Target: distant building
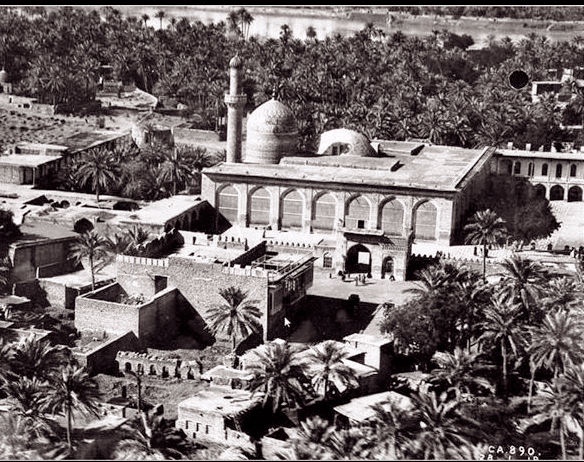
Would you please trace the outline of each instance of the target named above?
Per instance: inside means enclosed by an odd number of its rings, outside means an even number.
[[[497,173],[528,179],[530,183],[534,185],[536,195],[546,198],[551,201],[581,202],[583,198],[584,184],[584,152],[548,152],[513,149],[498,149],[495,157]]]

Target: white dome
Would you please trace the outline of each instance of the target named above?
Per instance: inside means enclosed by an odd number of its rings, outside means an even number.
[[[376,152],[369,140],[366,136],[358,132],[347,129],[341,128],[328,131],[321,134],[318,152],[319,155],[333,155],[333,146],[339,146],[340,152],[336,155],[348,155],[364,157],[376,156]]]

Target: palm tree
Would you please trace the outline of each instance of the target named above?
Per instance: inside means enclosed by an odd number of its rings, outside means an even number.
[[[453,353],[443,352],[435,352],[433,359],[438,365],[439,369],[432,371],[432,378],[430,379],[432,383],[446,383],[449,387],[447,391],[454,391],[455,398],[459,399],[463,393],[471,393],[482,389],[494,392],[491,382],[487,378],[477,375],[486,370],[487,366],[481,363],[481,353],[477,352],[471,353],[457,347]]]
[[[527,352],[530,356],[531,377],[530,382],[528,404],[528,411],[531,401],[533,384],[537,370],[543,367],[552,371],[556,380],[560,374],[566,373],[568,369],[582,363],[584,359],[584,325],[580,319],[565,309],[561,309],[556,312],[547,314],[541,325],[527,327],[530,334],[529,346]]]
[[[395,401],[388,401],[386,402],[376,403],[370,407],[374,412],[374,416],[367,421],[367,425],[370,425],[372,429],[372,437],[374,441],[374,456],[380,455],[382,460],[397,460],[404,459],[408,451],[410,440],[415,434],[419,426],[415,412],[408,408],[400,407]]]
[[[307,374],[311,377],[314,390],[322,396],[324,400],[328,400],[334,395],[341,395],[343,391],[359,385],[354,370],[349,367],[344,361],[350,355],[344,345],[332,340],[327,340],[310,348],[306,356],[307,366]]]
[[[57,346],[52,346],[47,340],[40,340],[31,334],[15,345],[11,360],[10,375],[17,377],[26,377],[30,379],[36,378],[42,381],[50,380],[57,369],[65,360],[63,349]]]
[[[107,252],[108,248],[108,243],[106,239],[94,230],[92,230],[81,234],[77,237],[75,242],[71,245],[70,252],[70,256],[75,259],[77,263],[81,263],[83,259],[87,258],[89,262],[89,267],[91,275],[91,287],[93,292],[95,289],[95,275],[108,260],[108,256]]]
[[[569,394],[565,392],[562,382],[558,380],[553,380],[550,389],[543,392],[538,398],[536,403],[537,409],[537,415],[547,418],[551,418],[553,422],[559,422],[558,431],[562,456],[562,460],[567,460],[566,453],[566,446],[565,437],[567,433],[567,428],[569,424],[573,422],[572,414],[575,410]],[[555,432],[555,426],[553,423],[550,428],[550,433]]]
[[[191,172],[184,160],[179,156],[179,152],[174,148],[169,154],[165,161],[161,165],[160,173],[163,181],[166,181],[172,184],[173,188],[173,195],[177,195],[177,184],[185,184],[191,176]]]
[[[99,195],[102,188],[106,191],[116,183],[117,177],[117,165],[112,162],[112,155],[110,151],[104,148],[100,147],[91,150],[84,154],[77,173],[81,186],[83,187],[89,184],[96,194],[96,202],[99,203]]]
[[[581,283],[576,282],[573,278],[565,276],[560,277],[555,277],[549,280],[543,289],[543,294],[542,303],[546,311],[552,310],[563,309],[569,310],[572,309],[577,309],[584,297]]]
[[[415,414],[419,422],[419,429],[416,433],[412,447],[415,451],[415,458],[444,460],[449,459],[452,452],[456,452],[459,447],[472,446],[473,432],[480,427],[479,423],[460,412],[459,408],[461,403],[457,400],[447,400],[446,394],[437,395],[434,391],[427,393],[419,392],[412,395],[411,398],[414,404]]]
[[[483,314],[485,320],[479,325],[483,332],[479,339],[479,343],[484,346],[486,344],[492,347],[498,346],[501,354],[502,365],[503,395],[507,396],[508,369],[509,353],[517,354],[522,341],[521,332],[518,323],[521,305],[512,303],[504,292],[493,295],[491,302],[491,306],[487,306],[484,310]]]
[[[530,322],[541,322],[542,311],[537,302],[546,280],[546,274],[545,270],[540,263],[514,254],[512,256],[503,260],[500,264],[503,270],[503,277],[502,286],[514,300],[521,303],[523,307],[525,315]]]
[[[47,410],[53,413],[61,413],[67,418],[67,444],[70,452],[72,449],[72,438],[71,438],[73,415],[74,409],[86,414],[98,415],[98,409],[97,402],[99,398],[99,390],[96,382],[90,377],[85,368],[71,364],[67,364],[61,368],[44,398],[44,402]]]
[[[579,365],[568,368],[566,372],[558,378],[559,384],[566,397],[571,414],[580,427],[584,429],[584,366]],[[579,441],[578,460],[584,460],[584,432],[579,433]]]
[[[159,19],[160,21],[160,30],[162,30],[162,21],[166,14],[163,10],[160,10],[155,13],[154,17]]]
[[[271,403],[271,409],[274,414],[283,408],[293,409],[304,403],[309,386],[304,371],[304,363],[301,353],[303,347],[279,341],[273,341],[256,348],[253,353],[257,360],[246,367],[254,376],[251,386],[252,394],[262,393],[262,401],[264,407]]]
[[[43,409],[43,398],[47,392],[49,386],[49,382],[33,377],[32,379],[25,376],[17,378],[6,383],[2,388],[8,396],[9,401],[13,404],[10,409],[10,413],[20,416],[22,419],[23,431],[31,442],[50,435],[54,434],[56,429],[52,420],[47,418]]]
[[[483,245],[483,280],[486,280],[486,267],[487,245],[496,243],[505,236],[506,232],[505,225],[505,221],[494,212],[489,209],[477,211],[471,218],[470,221],[463,229],[468,233],[465,239],[465,243]]]
[[[234,362],[236,356],[237,338],[243,340],[253,333],[258,333],[261,328],[260,320],[262,312],[256,305],[258,301],[248,299],[248,293],[239,288],[233,286],[229,286],[219,291],[220,296],[224,299],[224,303],[210,308],[207,312],[207,316],[211,333],[215,336],[224,331],[229,337],[232,343],[232,353]]]
[[[141,19],[144,27],[147,27],[147,23],[150,18],[148,14],[144,13],[143,15],[142,13]]]

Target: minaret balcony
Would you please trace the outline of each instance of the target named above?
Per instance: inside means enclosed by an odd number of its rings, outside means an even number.
[[[247,95],[243,94],[237,95],[225,94],[225,102],[227,105],[238,106],[243,106],[246,104],[247,100]]]

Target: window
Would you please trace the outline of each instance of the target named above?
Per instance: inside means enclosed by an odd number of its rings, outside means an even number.
[[[577,166],[574,164],[573,163],[570,167],[570,177],[576,177],[577,171]]]
[[[329,253],[325,253],[323,256],[323,268],[332,268],[332,257]]]
[[[556,167],[556,175],[555,173],[556,178],[561,178],[562,174],[562,164],[557,164]]]
[[[349,228],[357,228],[364,229],[366,223],[368,223],[370,216],[370,204],[362,195],[354,198],[348,203],[345,220],[345,226]]]
[[[520,162],[516,162],[514,166],[514,172],[512,172],[516,175],[519,175],[521,172],[521,164]]]
[[[528,164],[528,176],[530,177],[534,176],[534,162],[533,164],[532,162]]]
[[[541,173],[542,176],[547,176],[548,174],[548,164],[544,163],[542,166]]]

